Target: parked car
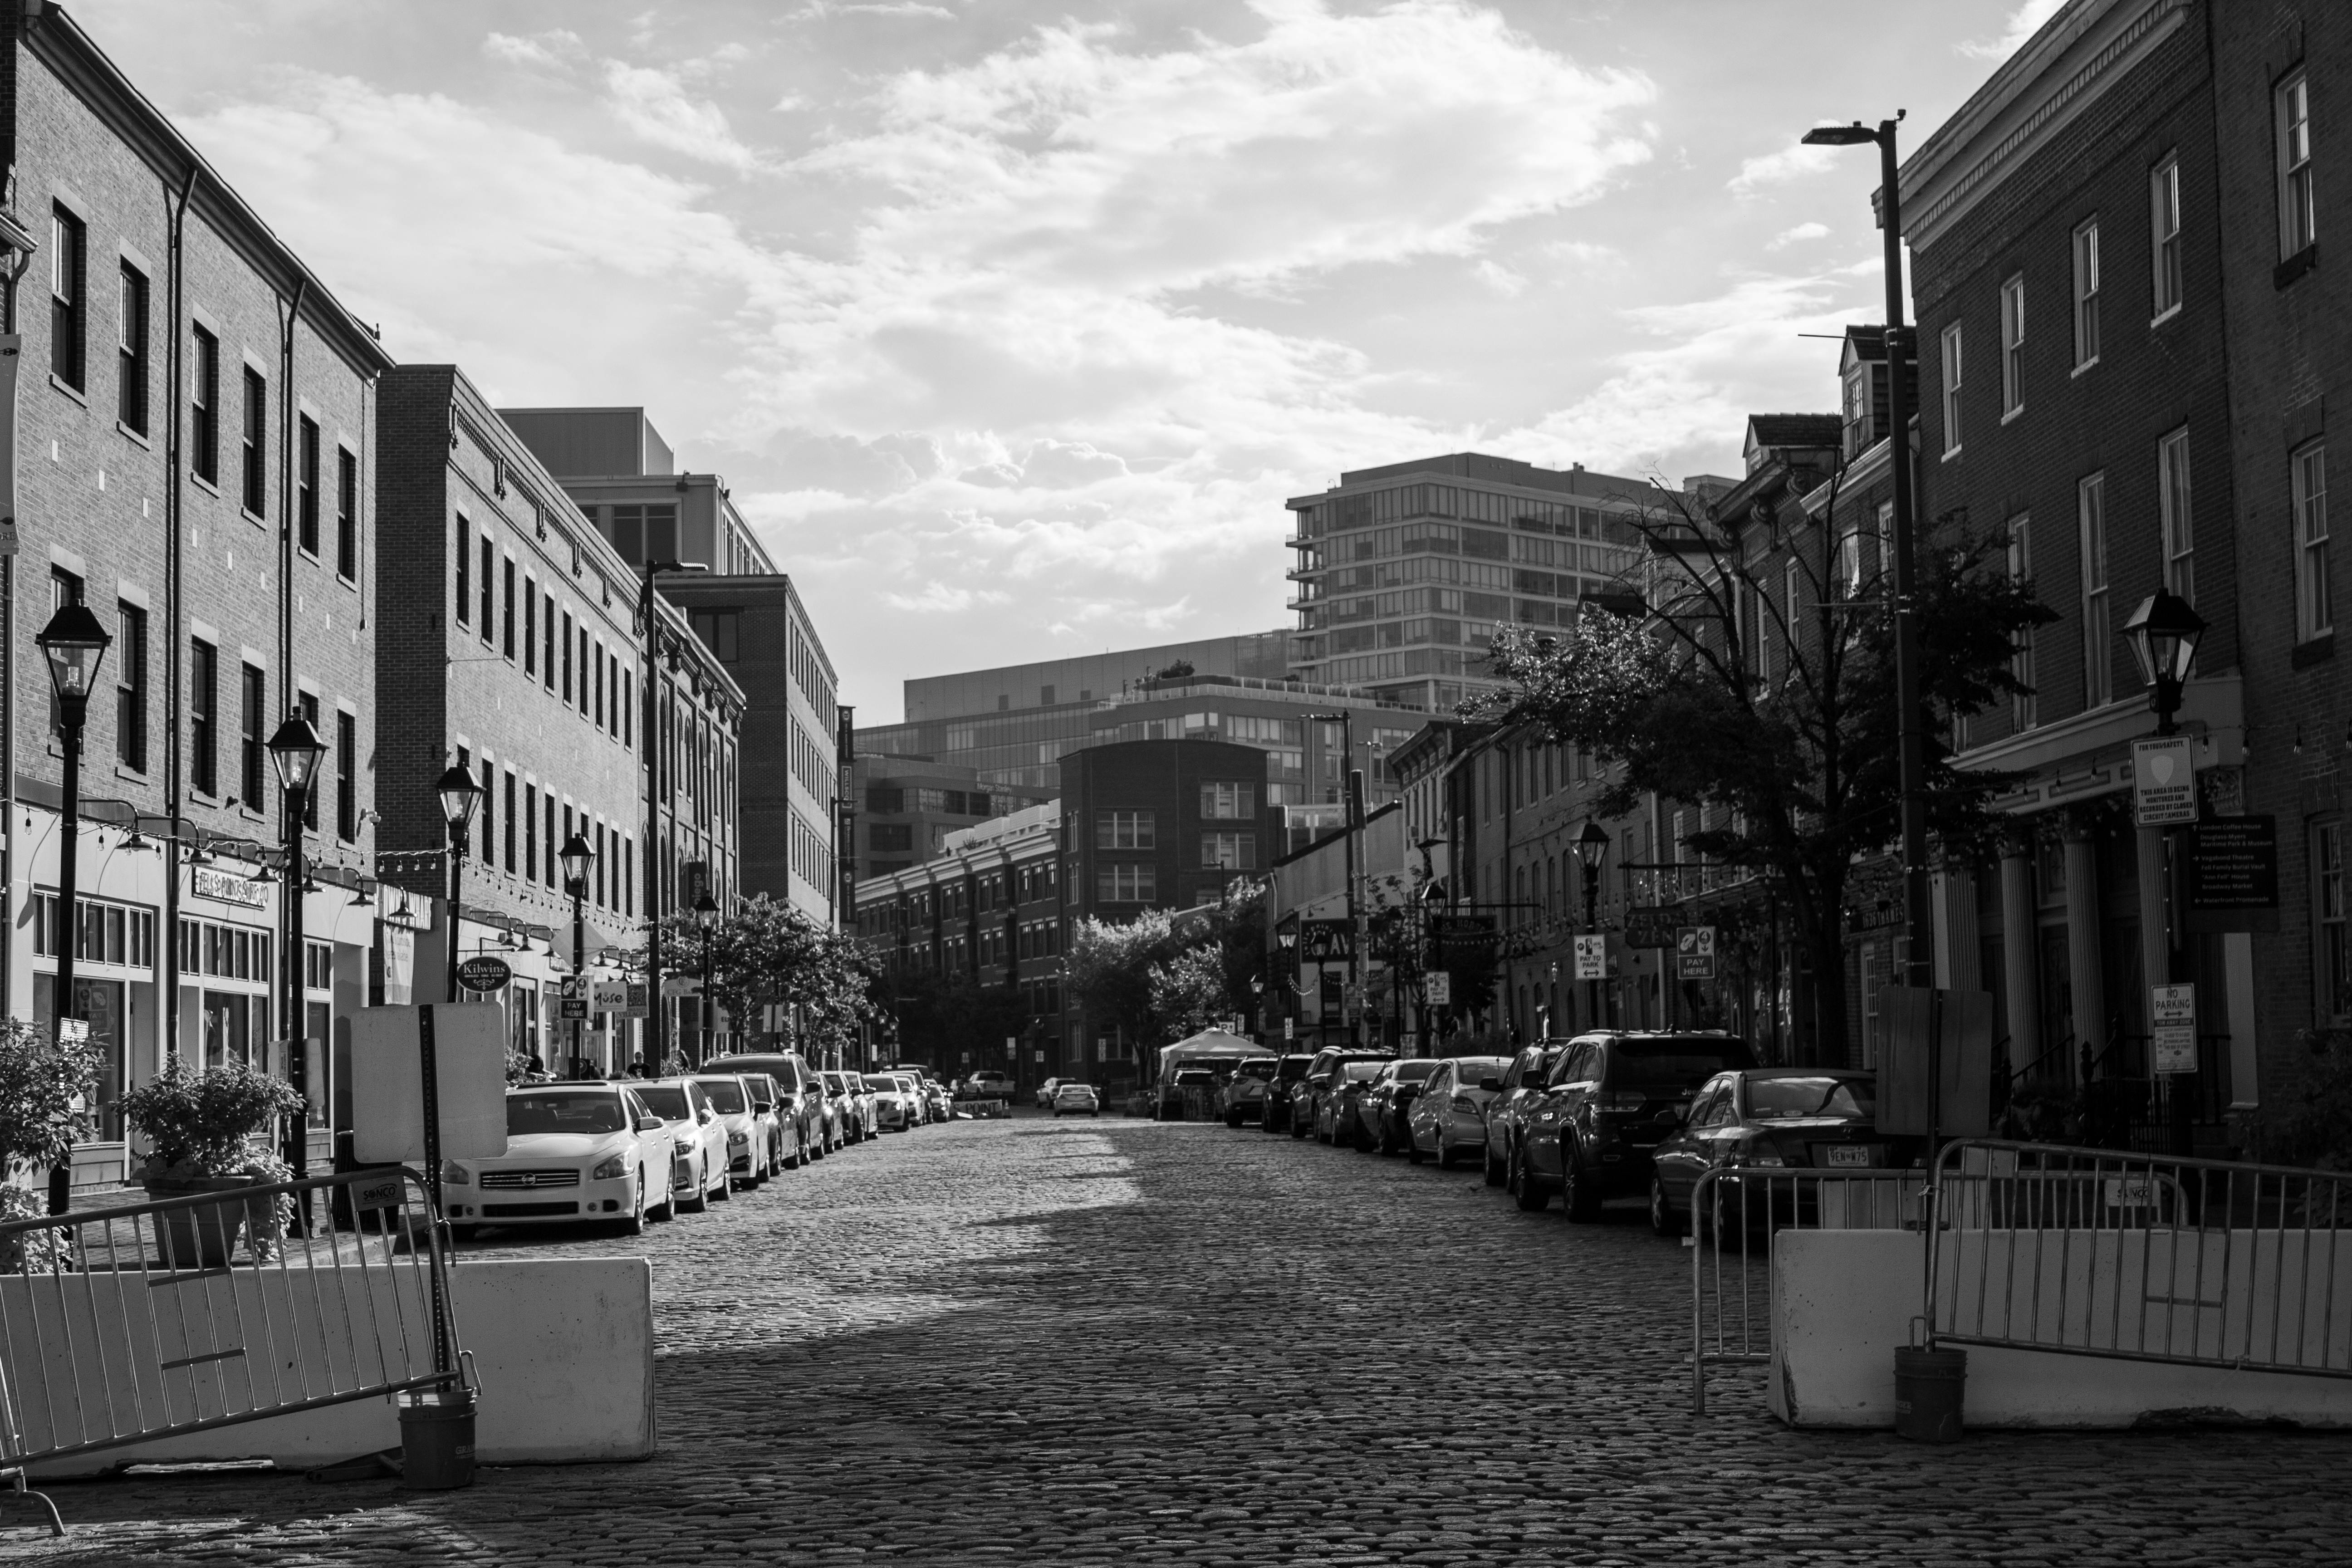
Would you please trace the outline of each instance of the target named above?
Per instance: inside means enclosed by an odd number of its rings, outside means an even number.
[[[1509,1184],[1520,1209],[1540,1210],[1558,1191],[1571,1220],[1591,1221],[1608,1198],[1647,1192],[1653,1172],[1653,1152],[1670,1129],[1677,1125],[1699,1087],[1718,1072],[1758,1065],[1748,1043],[1729,1035],[1611,1031],[1579,1037],[1556,1065],[1521,1138]]]
[[[1051,1109],[1055,1091],[1064,1080],[1058,1078],[1049,1078],[1045,1080],[1036,1092],[1035,1102],[1039,1109]]]
[[[1262,1125],[1266,1131],[1287,1131],[1290,1125],[1297,1089],[1314,1058],[1311,1054],[1286,1054],[1277,1058],[1277,1070],[1268,1081],[1263,1102]]]
[[[1569,1045],[1563,1039],[1538,1042],[1518,1051],[1493,1087],[1494,1098],[1487,1103],[1484,1152],[1485,1181],[1489,1187],[1504,1187],[1528,1118],[1541,1095],[1548,1078]]]
[[[824,1106],[822,1086],[814,1072],[796,1051],[738,1053],[717,1058],[703,1065],[706,1071],[731,1073],[765,1072],[777,1084],[779,1113],[794,1122],[803,1160],[822,1158],[831,1142],[824,1129]]]
[[[667,1123],[674,1143],[670,1191],[679,1209],[700,1213],[713,1198],[723,1200],[731,1195],[725,1126],[693,1078],[672,1078],[635,1082],[630,1086],[646,1109]]]
[[[924,1114],[923,1120],[933,1122],[948,1122],[955,1118],[952,1097],[944,1084],[926,1075],[920,1075],[914,1079]]]
[[[694,1078],[725,1129],[727,1161],[730,1180],[746,1190],[763,1184],[771,1173],[767,1164],[768,1127],[754,1107],[755,1097],[746,1076],[702,1073]],[[772,1102],[767,1116],[775,1115]]]
[[[875,1130],[871,1095],[864,1087],[860,1075],[838,1070],[827,1070],[820,1073],[835,1102],[847,1106],[846,1136],[850,1143],[862,1142],[874,1135]]]
[[[971,1074],[964,1085],[963,1098],[981,1099],[1011,1099],[1014,1092],[1014,1082],[1009,1074],[996,1069],[983,1069]]]
[[[1328,1100],[1344,1079],[1344,1068],[1352,1064],[1384,1062],[1391,1058],[1390,1053],[1327,1047],[1315,1054],[1294,1091],[1289,1122],[1294,1138],[1316,1137],[1319,1141],[1328,1142],[1329,1110]]]
[[[1430,1058],[1414,1058],[1384,1063],[1358,1097],[1351,1140],[1357,1149],[1389,1155],[1402,1152],[1409,1142],[1408,1114],[1426,1081],[1437,1072],[1440,1062]]]
[[[1363,1095],[1392,1058],[1384,1056],[1343,1062],[1328,1089],[1318,1098],[1316,1135],[1319,1141],[1336,1147],[1358,1145],[1359,1107]]]
[[[919,1091],[906,1074],[890,1073],[865,1075],[864,1081],[874,1093],[877,1129],[882,1131],[906,1131],[922,1120]]]
[[[1267,1091],[1281,1062],[1277,1056],[1245,1058],[1233,1062],[1220,1083],[1215,1099],[1215,1110],[1229,1127],[1237,1128],[1264,1119]]]
[[[1511,1059],[1498,1057],[1465,1057],[1444,1059],[1412,1101],[1407,1113],[1407,1155],[1414,1164],[1433,1156],[1441,1169],[1452,1169],[1459,1160],[1486,1146],[1487,1107],[1499,1094],[1499,1088],[1482,1087],[1489,1080],[1498,1081]]]
[[[1082,1113],[1096,1117],[1100,1115],[1100,1100],[1092,1085],[1074,1080],[1064,1080],[1057,1083],[1052,1106],[1053,1114],[1058,1119],[1064,1115]]]
[[[1708,1168],[1786,1169],[1886,1168],[1912,1158],[1918,1140],[1881,1139],[1874,1124],[1876,1078],[1874,1072],[1801,1068],[1778,1068],[1724,1072],[1701,1086],[1686,1118],[1660,1142],[1653,1154],[1650,1207],[1653,1227],[1662,1236],[1680,1236],[1689,1226],[1694,1188]],[[1727,1215],[1748,1216],[1737,1188],[1727,1194]]]
[[[669,1178],[674,1146],[669,1126],[623,1084],[583,1082],[536,1084],[507,1091],[508,1152],[502,1156],[476,1160],[445,1160],[442,1177],[453,1237],[469,1239],[478,1224],[518,1225],[618,1223],[630,1234],[641,1233],[649,1213],[667,1219],[676,1213]]]
[[[779,1173],[798,1168],[803,1157],[798,1126],[782,1103],[782,1095],[773,1079],[766,1073],[747,1073],[742,1075],[751,1086],[755,1098],[755,1107],[764,1103],[766,1110],[764,1116],[772,1153],[772,1168]]]

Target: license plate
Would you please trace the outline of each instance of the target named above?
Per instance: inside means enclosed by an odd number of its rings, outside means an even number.
[[[1872,1150],[1865,1146],[1832,1146],[1827,1151],[1827,1164],[1832,1167],[1845,1167],[1866,1168],[1871,1164]]]

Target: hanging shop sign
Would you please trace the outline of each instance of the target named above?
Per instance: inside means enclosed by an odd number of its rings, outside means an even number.
[[[198,867],[191,869],[192,890],[197,897],[258,909],[267,907],[268,900],[263,885],[247,878],[211,868]]]
[[[481,955],[464,960],[457,967],[458,984],[467,990],[481,993],[494,992],[505,988],[512,981],[512,970],[506,962],[494,956]]]

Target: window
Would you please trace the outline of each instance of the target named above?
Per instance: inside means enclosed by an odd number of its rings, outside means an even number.
[[[601,729],[605,723],[605,681],[607,657],[600,641],[595,647],[592,666],[593,671],[593,705],[590,711],[592,721]]]
[[[1833,563],[1832,589],[1835,595],[1846,599],[1856,598],[1863,584],[1864,571],[1859,523],[1847,522],[1838,533]]]
[[[2021,274],[2004,282],[2000,291],[2002,347],[2002,405],[2004,418],[2019,413],[2022,408],[2024,323],[2023,316],[2024,281]]]
[[[2193,562],[2194,537],[2190,499],[2189,436],[2185,427],[2160,439],[2158,450],[2160,518],[2165,555],[2165,585],[2168,590],[2193,604],[2195,598]]]
[[[1941,338],[1942,402],[1944,455],[1949,456],[1959,451],[1961,447],[1960,399],[1963,370],[1961,324],[1956,321],[1945,329]]]
[[[2101,706],[2111,700],[2113,653],[2107,574],[2107,553],[2104,510],[2104,475],[2094,475],[2081,482],[2078,490],[2079,533],[2082,559],[2082,620],[2084,710]]]
[[[319,426],[306,416],[298,418],[297,494],[297,542],[301,551],[316,559],[320,547],[320,441]]]
[[[537,673],[538,625],[537,613],[539,596],[536,581],[527,576],[523,580],[521,595],[523,622],[520,643],[523,669],[527,677]]]
[[[569,611],[565,610],[561,614],[562,651],[562,663],[561,699],[570,707],[573,700],[573,649],[572,619]]]
[[[2315,824],[2313,829],[2313,887],[2316,945],[2315,976],[2316,984],[2315,1009],[2322,1023],[2340,1024],[2352,1015],[2352,945],[2347,944],[2343,823],[2333,821]]]
[[[358,837],[356,716],[349,711],[338,710],[334,751],[336,772],[336,830],[338,838],[345,842],[355,842]]]
[[[1204,820],[1255,820],[1256,785],[1249,783],[1203,784],[1200,789],[1200,815]]]
[[[126,261],[120,266],[119,312],[118,419],[125,427],[142,436],[148,433],[150,360],[149,282],[144,275]]]
[[[215,334],[199,326],[194,329],[190,396],[191,407],[192,472],[208,484],[217,484],[219,470],[219,344]]]
[[[2038,721],[2034,690],[2034,630],[2029,624],[2018,633],[2011,661],[2012,677],[2024,690],[2011,696],[2012,730],[2021,731],[2033,728]],[[2011,521],[2008,530],[2008,573],[2013,583],[2028,583],[2032,575],[2029,518],[2021,516]]]
[[[1101,811],[1097,813],[1096,848],[1100,849],[1150,849],[1156,847],[1155,813],[1147,811]]]
[[[1124,863],[1097,867],[1097,900],[1103,902],[1149,902],[1156,899],[1156,868],[1149,863]]]
[[[2307,641],[2332,630],[2332,597],[2328,578],[2328,545],[2324,444],[2315,443],[2296,452],[2291,459],[2294,535],[2298,641]]]
[[[489,533],[486,529],[479,538],[479,634],[485,644],[495,644],[497,634],[495,616],[496,605],[498,553]]]
[[[356,498],[358,467],[355,454],[339,446],[337,455],[336,570],[340,577],[353,581],[357,579]]]
[[[2097,361],[2100,352],[2098,226],[2095,220],[2079,226],[2073,235],[2074,361],[2077,370]]]
[[[77,392],[84,391],[86,304],[84,296],[86,229],[81,221],[63,206],[53,207],[50,268],[52,289],[51,331],[51,372],[58,380]]]
[[[191,762],[194,788],[202,795],[219,795],[217,763],[217,649],[207,642],[198,639],[192,641],[190,707],[191,729]]]
[[[267,384],[263,375],[247,366],[242,375],[243,395],[241,457],[241,503],[245,510],[259,518],[267,513],[266,458]]]
[[[1784,564],[1784,607],[1790,644],[1790,662],[1793,671],[1800,659],[1804,612],[1803,566],[1799,560],[1792,556]]]
[[[2180,188],[2179,164],[2176,154],[2162,161],[2150,174],[2150,191],[2153,310],[2155,319],[2161,320],[2182,304]]]
[[[241,739],[238,782],[240,797],[245,805],[255,811],[263,810],[266,803],[265,705],[266,690],[264,671],[247,663],[241,668]]]
[[[119,630],[116,668],[118,689],[117,716],[117,757],[122,766],[143,773],[147,769],[148,659],[146,610],[129,602],[118,602]]]
[[[480,768],[482,796],[479,810],[481,831],[480,858],[485,868],[494,868],[497,864],[497,826],[499,818],[496,768],[490,758],[484,756]]]
[[[504,656],[509,659],[515,657],[517,650],[517,564],[513,558],[508,557],[502,561],[501,580],[502,626],[501,644]]]
[[[510,768],[504,774],[504,869],[509,873],[516,872],[519,864],[518,843],[518,778]]]
[[[320,732],[320,702],[316,694],[305,691],[299,694],[298,704],[300,713],[314,733]],[[308,829],[314,830],[318,827],[320,788],[313,787],[305,791],[304,799],[303,826]]]
[[[1239,832],[1213,832],[1202,834],[1201,865],[1204,868],[1247,870],[1255,868],[1256,842],[1255,834]]]
[[[541,637],[542,642],[541,675],[544,688],[551,692],[556,689],[557,655],[556,651],[557,613],[555,601],[551,593],[542,595]]]
[[[2279,221],[2280,228],[2279,253],[2282,260],[2294,257],[2315,242],[2315,229],[2307,75],[2299,69],[2274,89],[2274,118],[2276,125]]]
[[[461,513],[456,520],[457,538],[455,552],[456,574],[455,618],[457,626],[466,626],[471,623],[471,534],[468,521]]]
[[[539,808],[537,786],[527,782],[523,786],[522,810],[520,814],[523,837],[523,849],[520,866],[521,873],[527,880],[537,880],[539,874]],[[509,834],[512,836],[511,821]]]

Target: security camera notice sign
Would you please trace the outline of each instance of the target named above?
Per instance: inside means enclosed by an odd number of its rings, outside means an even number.
[[[2135,823],[2139,827],[2157,827],[2194,823],[2198,817],[2195,773],[2189,735],[2139,739],[2133,743],[2133,783]]]

